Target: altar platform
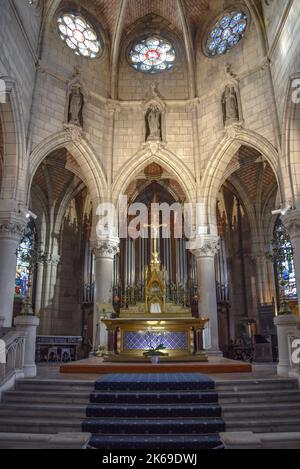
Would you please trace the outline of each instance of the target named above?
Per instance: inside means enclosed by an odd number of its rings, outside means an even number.
[[[89,359],[63,365],[60,368],[60,373],[65,374],[95,374],[102,375],[114,373],[201,373],[205,374],[252,373],[252,364],[231,360],[221,357],[209,356],[207,362],[188,361],[168,362],[163,362],[157,365],[152,364],[147,360],[140,359],[142,361],[109,363],[100,358],[94,357]]]

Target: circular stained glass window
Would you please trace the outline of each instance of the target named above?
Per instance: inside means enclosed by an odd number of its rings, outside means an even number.
[[[223,55],[229,51],[240,42],[244,35],[248,25],[248,15],[239,10],[226,13],[215,24],[211,30],[206,41],[205,50],[206,54],[211,57]]]
[[[142,72],[155,74],[167,70],[171,70],[174,66],[176,55],[174,48],[170,42],[162,38],[150,36],[146,39],[136,42],[130,50],[129,55],[130,65],[136,70]]]
[[[82,15],[68,12],[60,15],[57,20],[58,29],[61,39],[66,43],[69,48],[73,50],[76,55],[91,58],[97,58],[102,51],[100,39],[94,28],[91,25]]]

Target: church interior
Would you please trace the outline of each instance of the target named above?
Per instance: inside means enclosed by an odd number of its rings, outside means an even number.
[[[131,450],[271,449],[300,448],[300,0],[0,0],[0,448]]]

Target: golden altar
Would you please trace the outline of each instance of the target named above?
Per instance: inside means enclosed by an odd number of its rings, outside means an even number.
[[[202,333],[208,321],[206,318],[194,318],[190,309],[167,301],[166,272],[161,266],[155,242],[150,268],[145,269],[144,277],[145,301],[121,310],[119,318],[102,318],[101,320],[106,326],[109,337],[109,354],[106,361],[137,361],[146,360],[143,353],[153,347],[152,338],[156,340],[158,344],[163,343],[165,356],[161,357],[161,361],[207,361],[207,357],[202,349]]]

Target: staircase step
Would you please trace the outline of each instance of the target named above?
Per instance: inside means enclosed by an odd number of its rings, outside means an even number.
[[[0,422],[2,417],[8,416],[15,417],[15,416],[22,417],[33,417],[31,418],[40,417],[46,417],[50,419],[60,419],[64,418],[71,419],[81,419],[83,420],[86,416],[86,405],[77,406],[71,405],[41,405],[31,404],[27,405],[21,404],[7,404],[0,406]]]
[[[58,392],[68,391],[69,392],[92,392],[94,389],[94,382],[90,381],[82,381],[84,382],[76,381],[69,381],[55,380],[51,381],[47,380],[25,380],[23,381],[18,381],[16,384],[16,390],[20,391],[53,392],[57,391]]]
[[[275,407],[274,404],[254,404],[222,405],[223,417],[227,420],[225,421],[230,421],[230,419],[237,419],[241,420],[245,418],[253,418],[254,415],[256,420],[267,418],[283,418],[287,417],[293,419],[300,418],[300,403],[286,403],[282,404],[278,403]]]
[[[3,394],[3,402],[8,403],[43,403],[48,404],[52,403],[63,404],[88,404],[90,400],[90,393],[82,393],[78,392],[74,393],[63,391],[65,392],[52,392],[34,393],[31,391],[11,391]]]
[[[152,434],[159,435],[168,434],[178,435],[187,434],[211,434],[223,432],[225,431],[225,425],[223,419],[112,419],[90,418],[83,421],[82,431],[94,434],[131,434],[138,435]]]
[[[214,392],[185,392],[181,391],[179,392],[164,392],[160,393],[152,392],[118,392],[112,393],[106,392],[98,393],[96,392],[91,394],[91,403],[120,403],[128,404],[132,403],[141,404],[151,404],[160,403],[175,404],[186,403],[190,404],[205,403],[218,403],[218,395]]]
[[[266,433],[278,433],[299,432],[300,424],[300,418],[293,419],[289,418],[266,418],[259,420],[253,418],[243,420],[237,419],[226,421],[226,432],[243,432]]]
[[[291,402],[300,402],[300,390],[287,390],[265,391],[261,391],[253,390],[255,391],[221,392],[219,394],[219,403],[222,405],[228,404],[243,403],[252,403],[256,404],[267,403],[273,403],[274,405],[278,403]]]
[[[145,406],[137,405],[108,405],[90,404],[87,409],[87,417],[93,417],[130,418],[138,419],[139,418],[172,418],[176,417],[181,418],[220,418],[222,414],[222,408],[218,405],[193,405],[191,404],[187,406],[177,405],[149,405]]]
[[[219,393],[225,392],[254,391],[259,391],[268,390],[272,391],[281,390],[299,390],[299,385],[298,380],[292,379],[265,379],[263,380],[251,380],[229,381],[220,381],[216,383],[216,391]]]
[[[109,436],[105,435],[93,435],[89,443],[89,448],[107,450],[126,449],[137,450],[135,449],[158,450],[164,450],[168,447],[168,450],[190,450],[213,449],[224,449],[221,439],[218,435],[203,435],[171,436],[161,435],[157,436],[153,435],[137,435],[139,436],[113,435]]]
[[[124,392],[131,391],[159,391],[163,392],[168,391],[199,391],[214,390],[216,384],[212,380],[204,375],[188,373],[187,374],[181,373],[173,374],[175,373],[157,374],[156,373],[143,375],[139,374],[125,374],[109,375],[97,381],[94,388],[98,391],[120,391]]]
[[[80,433],[81,431],[82,419],[50,419],[47,417],[42,418],[38,417],[31,418],[19,416],[9,417],[11,416],[0,417],[0,433],[21,433],[44,434],[69,433]]]

